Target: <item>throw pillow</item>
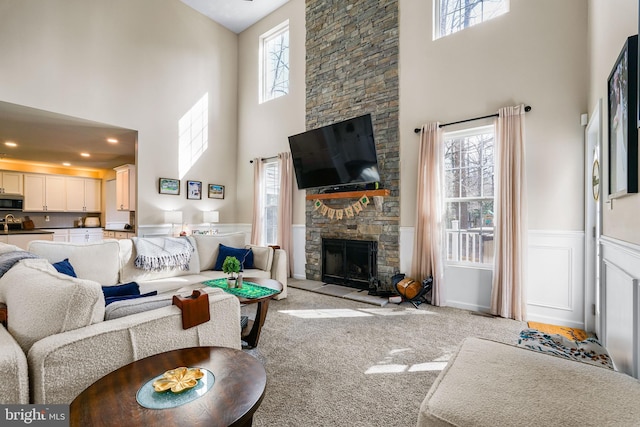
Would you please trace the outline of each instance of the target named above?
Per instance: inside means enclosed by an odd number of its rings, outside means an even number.
[[[77,277],[76,273],[68,258],[67,258],[62,261],[57,262],[52,264],[55,269],[60,273],[65,274],[72,277]]]
[[[139,285],[135,282],[131,282],[126,284],[111,286],[102,286],[102,290],[105,298],[129,295],[140,295]]]
[[[253,253],[250,248],[236,248],[230,247],[220,244],[219,247],[218,256],[213,270],[222,271],[222,266],[227,256],[235,257],[240,261],[241,265],[241,272],[246,268],[254,268]]]
[[[105,298],[105,306],[117,301],[129,300],[134,299],[147,297],[151,296],[155,296],[157,295],[157,291],[153,291],[148,293],[135,295],[122,295]]]

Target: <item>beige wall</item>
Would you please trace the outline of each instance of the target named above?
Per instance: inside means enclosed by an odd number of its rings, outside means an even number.
[[[270,15],[240,34],[239,39],[239,109],[237,174],[238,184],[238,208],[237,223],[250,223],[252,219],[253,170],[249,160],[256,157],[270,157],[282,152],[289,152],[288,136],[305,131],[305,0],[291,0]],[[289,94],[262,104],[259,103],[259,38],[263,34],[288,19],[290,27],[290,83]],[[304,202],[305,192],[294,190],[294,224],[305,224]]]
[[[185,222],[201,222],[200,210],[221,210],[221,222],[232,222],[235,215],[237,114],[237,35],[219,25],[176,0],[0,0],[0,7],[0,100],[137,130],[138,134],[138,224],[163,224],[163,209],[183,209]],[[204,93],[209,93],[209,149],[185,176],[178,177],[178,121]],[[225,200],[207,199],[206,192],[202,200],[185,200],[186,179],[226,185]],[[183,178],[182,194],[178,196],[158,195],[158,177]]]
[[[432,42],[432,1],[400,0],[400,105],[401,177],[401,226],[410,227],[414,225],[418,136],[412,130],[429,121],[447,122],[494,113],[499,107],[524,103],[532,106],[533,110],[526,115],[528,193],[529,199],[529,228],[548,230],[583,230],[583,128],[580,124],[580,114],[587,112],[588,65],[587,52],[587,3],[582,0],[511,0],[511,9],[509,13],[491,21]]]
[[[591,77],[589,92],[589,105],[592,110],[598,99],[602,99],[603,125],[602,131],[603,139],[603,145],[602,149],[603,157],[602,168],[603,184],[601,192],[604,196],[603,213],[603,234],[615,238],[633,243],[640,244],[640,223],[637,216],[640,211],[640,195],[636,194],[614,199],[612,203],[606,203],[608,191],[608,152],[607,148],[608,134],[607,79],[627,37],[638,33],[638,2],[634,0],[589,0],[589,36],[590,58],[589,69]]]

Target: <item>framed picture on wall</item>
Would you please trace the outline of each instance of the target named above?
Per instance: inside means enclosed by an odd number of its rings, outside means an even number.
[[[180,180],[176,179],[160,178],[159,181],[159,193],[163,194],[180,195]]]
[[[609,136],[608,141],[609,165],[609,198],[614,198],[638,192],[638,130],[637,126],[638,66],[638,36],[634,35],[626,40],[625,44],[616,61],[608,79],[608,90]]]
[[[191,199],[198,200],[202,198],[202,182],[198,181],[187,181],[187,199]]]
[[[219,199],[224,199],[225,186],[221,185],[213,184],[209,184],[208,187],[208,198]]]

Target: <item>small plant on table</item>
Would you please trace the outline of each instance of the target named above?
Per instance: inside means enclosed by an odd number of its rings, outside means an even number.
[[[239,260],[235,257],[231,256],[227,256],[224,261],[222,267],[223,272],[230,275],[227,280],[229,287],[235,287],[236,279],[235,275],[239,273],[240,269],[240,264]]]

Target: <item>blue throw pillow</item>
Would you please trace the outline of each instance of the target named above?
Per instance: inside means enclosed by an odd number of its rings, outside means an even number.
[[[251,249],[241,248],[236,248],[230,247],[220,244],[219,247],[219,251],[215,266],[214,266],[213,270],[222,271],[222,266],[227,256],[231,256],[236,258],[240,261],[241,265],[241,272],[246,268],[254,268],[254,262],[253,253]]]
[[[105,298],[120,296],[133,295],[140,295],[139,285],[135,282],[131,282],[129,283],[120,285],[112,286],[102,286],[102,290]]]
[[[116,296],[105,298],[105,306],[110,304],[110,303],[118,301],[134,299],[146,297],[153,296],[157,295],[157,291],[153,291],[148,293],[135,295],[124,295]]]
[[[56,270],[60,273],[65,274],[72,277],[77,277],[77,276],[74,269],[70,263],[68,258],[62,261],[58,262],[52,264]]]

